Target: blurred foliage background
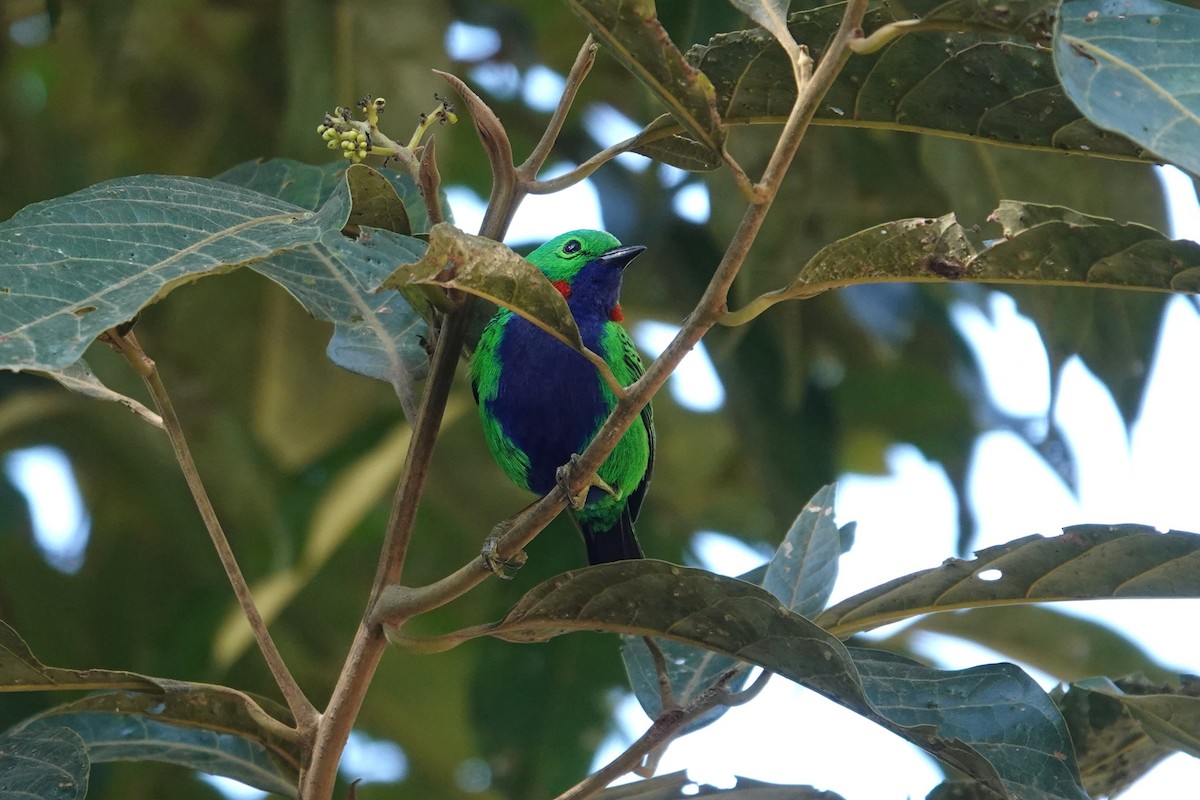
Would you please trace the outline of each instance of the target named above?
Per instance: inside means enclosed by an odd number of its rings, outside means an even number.
[[[476,87],[504,121],[519,159],[534,145],[548,117],[522,100],[522,81],[538,68],[564,75],[586,33],[568,9],[533,0],[379,4],[350,0],[173,0],[169,2],[9,0],[0,46],[0,216],[115,176],[146,172],[212,176],[247,158],[285,156],[320,164],[330,155],[314,132],[324,112],[367,93],[388,98],[387,126],[400,137],[447,87],[429,69],[451,70]],[[949,285],[864,287],[777,307],[749,327],[715,331],[706,341],[727,396],[717,413],[690,412],[665,395],[656,400],[660,461],[638,531],[648,553],[686,563],[692,534],[707,528],[772,548],[809,495],[844,472],[882,473],[888,447],[907,441],[941,464],[960,495],[960,540],[938,543],[947,555],[969,549],[974,517],[963,495],[976,437],[988,430],[1010,429],[1041,450],[1069,483],[1073,465],[1049,420],[1011,418],[992,406],[973,353],[948,314],[952,302],[986,306],[989,288]],[[321,706],[329,695],[366,597],[407,430],[389,387],[337,369],[323,357],[329,332],[265,279],[244,271],[189,286],[142,314],[138,336],[160,366],[245,573],[284,598],[272,631],[301,683]],[[81,570],[71,575],[53,569],[35,545],[22,495],[0,480],[0,616],[22,633],[45,663],[59,666],[108,667],[276,693],[257,653],[229,639],[234,603],[164,438],[121,408],[77,397],[38,377],[0,375],[0,449],[50,444],[68,453],[90,517],[91,538]],[[385,658],[359,722],[362,732],[399,743],[408,757],[408,777],[396,786],[366,785],[358,797],[457,797],[485,787],[483,796],[550,797],[579,779],[606,729],[614,689],[625,683],[614,640],[578,635],[531,647],[484,640],[439,656]],[[818,128],[807,139],[734,293],[738,301],[787,282],[804,260],[834,239],[886,220],[957,212],[966,224],[980,224],[1002,196],[1166,226],[1159,184],[1148,165],[1071,158],[883,131]],[[676,323],[692,308],[744,207],[726,173],[678,176],[612,164],[593,178],[608,230],[651,249],[628,275],[624,296],[627,318]],[[420,516],[407,581],[434,580],[474,556],[490,526],[529,502],[494,466],[485,450],[465,381],[459,381]],[[1021,311],[1039,323],[1054,370],[1075,353],[1108,385],[1128,423],[1137,412],[1165,295],[1043,288],[1012,293]],[[568,523],[559,521],[531,547],[531,561],[513,583],[493,581],[420,623],[441,629],[495,618],[537,580],[582,563],[582,550]],[[589,110],[610,108],[643,124],[660,111],[615,62],[601,53],[553,158],[578,163],[602,147],[584,123]],[[176,767],[105,765],[93,769],[92,798],[215,797],[217,791]],[[746,24],[729,5],[699,0],[660,0],[659,14],[681,48]],[[490,175],[469,123],[436,133],[444,183],[487,195]],[[495,31],[495,49],[472,64],[450,60],[446,32],[461,22]],[[731,147],[752,175],[764,164],[774,131],[737,130]],[[141,398],[141,388],[115,356],[96,345],[87,358],[108,385]],[[674,194],[699,183],[709,191],[711,214],[706,223],[689,222],[672,208]],[[0,701],[0,730],[57,698],[8,693]]]

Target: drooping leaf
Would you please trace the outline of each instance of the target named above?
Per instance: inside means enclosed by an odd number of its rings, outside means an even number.
[[[950,559],[938,567],[902,577],[842,601],[815,618],[818,624],[841,637],[919,614],[968,607],[1071,599],[1200,597],[1200,534],[1175,531],[1160,533],[1151,527],[1138,525],[1081,525],[1065,528],[1062,535],[1047,538],[1036,534],[979,551],[973,560]]]
[[[910,219],[881,224],[826,246],[802,268],[789,286],[761,295],[723,320],[724,324],[743,324],[779,301],[809,297],[832,288],[864,283],[960,281],[1124,288],[1176,292],[1200,292],[1200,245],[1188,240],[1171,240],[1149,227],[1084,215],[1058,207],[1003,201],[992,217],[1004,226],[1004,238],[977,246],[953,213],[936,219]]]
[[[160,689],[159,684],[153,679],[129,672],[93,669],[85,670],[75,670],[47,667],[36,658],[26,643],[14,629],[0,620],[0,691],[27,691],[73,689],[130,689],[154,692]]]
[[[87,793],[90,769],[88,753],[79,735],[70,729],[62,726],[48,726],[42,729],[31,731],[10,731],[0,735],[0,800],[83,800]]]
[[[1099,0],[1083,0],[1062,5],[1054,34],[1054,65],[1068,95],[1093,123],[1124,135],[1152,151],[1194,173],[1200,173],[1200,100],[1195,89],[1200,69],[1200,57],[1194,44],[1200,36],[1200,8],[1159,0],[1128,0],[1119,4]]]
[[[65,726],[81,737],[91,763],[114,761],[156,761],[175,764],[230,778],[264,790],[294,796],[299,776],[300,750],[298,743],[270,736],[233,696],[185,684],[164,682],[165,694],[110,692],[95,695],[51,709],[19,725],[19,730],[29,732],[58,730]]]
[[[1053,17],[1045,3],[1035,1],[1028,4],[949,3],[931,11],[931,22],[942,30],[904,35],[872,54],[852,57],[822,102],[814,121],[821,124],[879,127],[990,140],[1030,147],[1142,159],[1144,150],[1123,137],[1099,129],[1080,113],[1063,92],[1045,45]],[[783,123],[796,97],[792,68],[772,37],[759,29],[722,34],[688,52],[688,60],[713,80],[717,109],[726,124]],[[819,58],[840,22],[843,6],[836,4],[795,13],[788,18],[792,36]],[[868,33],[911,16],[898,4],[882,4],[867,13],[863,27]],[[1010,36],[995,35],[997,30],[1014,32]]]
[[[568,4],[611,55],[650,89],[693,138],[712,151],[719,151],[724,139],[724,130],[714,104],[713,86],[704,74],[686,61],[657,18],[653,0],[568,0]]]
[[[569,346],[581,351],[585,348],[567,302],[538,269],[504,245],[491,240],[466,234],[445,223],[433,227],[428,248],[419,260],[397,269],[382,285],[398,289],[411,286],[431,286],[464,291],[510,309]]]
[[[746,582],[661,562],[648,560],[605,564],[565,573],[532,589],[499,622],[463,631],[425,643],[392,631],[393,640],[413,646],[443,648],[483,634],[516,642],[538,642],[572,631],[595,630],[669,638],[754,663],[815,690],[892,731],[1006,796],[1084,799],[1062,718],[1039,686],[1012,664],[953,672],[940,672],[888,654],[846,649],[835,637],[785,608],[768,592]],[[861,673],[855,662],[860,658],[865,666]]]
[[[798,515],[767,567],[762,586],[781,601],[789,609],[807,618],[813,618],[824,609],[836,581],[842,538],[833,516],[836,484],[830,484],[818,491]]]

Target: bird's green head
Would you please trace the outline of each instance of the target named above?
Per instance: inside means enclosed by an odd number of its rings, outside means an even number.
[[[620,312],[618,299],[623,268],[646,248],[639,246],[622,246],[618,239],[607,232],[595,230],[575,230],[560,235],[540,246],[527,256],[528,260],[542,271],[567,299],[577,317],[582,313],[593,312],[619,320]]]

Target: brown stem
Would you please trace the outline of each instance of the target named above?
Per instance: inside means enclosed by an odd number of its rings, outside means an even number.
[[[144,353],[131,331],[123,334],[114,329],[107,333],[108,339],[116,344],[130,365],[144,380],[157,406],[177,461],[224,570],[267,664],[296,722],[298,730],[303,734],[317,725],[319,715],[292,676],[279,652],[255,603],[251,590],[242,573],[194,462],[180,423],[155,362]]]
[[[553,114],[541,138],[528,157],[516,171],[523,183],[533,182],[555,144],[581,85],[593,66],[598,46],[590,33],[585,40],[567,77],[564,90]]]

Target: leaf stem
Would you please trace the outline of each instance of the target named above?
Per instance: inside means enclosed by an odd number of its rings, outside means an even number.
[[[266,662],[302,734],[314,728],[319,720],[318,712],[293,678],[275,644],[259,611],[210,500],[190,451],[179,420],[156,365],[143,351],[132,332],[122,334],[115,329],[107,333],[108,338],[116,344],[130,365],[144,380],[157,406],[177,461],[235,595],[247,619]]]

